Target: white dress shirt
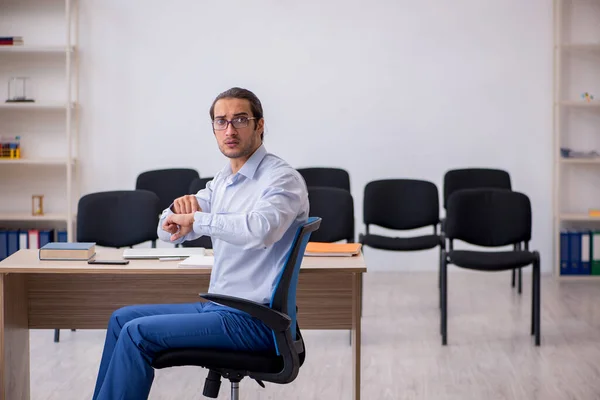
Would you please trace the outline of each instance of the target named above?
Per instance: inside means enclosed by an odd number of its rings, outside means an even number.
[[[233,174],[229,164],[215,175],[214,179],[208,182],[205,188],[195,194],[202,211],[194,214],[193,232],[171,243],[179,243],[206,235],[211,236],[215,258],[210,281],[209,292],[240,297],[260,303],[269,303],[278,278],[299,227],[307,221],[309,214],[309,205],[306,185],[300,174],[282,159],[269,153],[262,144],[237,173]],[[169,207],[162,212],[157,231],[159,239],[170,242],[171,234],[163,230],[162,226],[167,216],[173,213]]]

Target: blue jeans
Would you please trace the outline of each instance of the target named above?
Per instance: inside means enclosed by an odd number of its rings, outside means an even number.
[[[200,303],[126,306],[115,311],[110,318],[93,399],[120,400],[134,400],[147,399],[154,377],[154,370],[150,364],[155,354],[165,349],[187,347],[203,347],[236,350],[267,350],[275,348],[271,330],[258,320],[243,312],[216,304]]]

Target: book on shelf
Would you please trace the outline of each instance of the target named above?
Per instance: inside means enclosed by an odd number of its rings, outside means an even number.
[[[53,229],[6,229],[0,228],[0,261],[8,257],[21,249],[34,249],[36,250],[44,246],[48,243],[57,241],[60,242],[67,242],[67,231],[56,231]]]
[[[95,243],[91,242],[52,242],[45,245],[39,249],[39,260],[63,260],[86,261],[92,258],[95,254]]]
[[[600,230],[590,230],[582,229],[580,230],[572,229],[560,231],[560,275],[600,275]]]
[[[23,37],[21,36],[0,36],[0,46],[20,46],[24,45]]]
[[[362,244],[360,243],[335,243],[313,242],[309,242],[306,247],[304,256],[329,256],[327,257],[336,256],[351,256],[358,255],[360,252]]]

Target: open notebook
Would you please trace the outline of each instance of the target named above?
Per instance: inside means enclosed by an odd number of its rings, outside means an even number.
[[[174,257],[188,257],[196,255],[204,256],[206,250],[202,247],[182,247],[178,248],[128,248],[123,251],[123,258],[128,259],[154,259]]]
[[[177,264],[181,268],[211,268],[214,263],[214,256],[197,255],[193,255]]]

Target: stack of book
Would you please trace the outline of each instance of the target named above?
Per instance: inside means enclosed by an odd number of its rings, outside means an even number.
[[[600,275],[600,230],[585,230],[563,230],[560,234],[560,275]]]
[[[0,36],[0,46],[20,46],[24,45],[23,37],[19,36]]]

